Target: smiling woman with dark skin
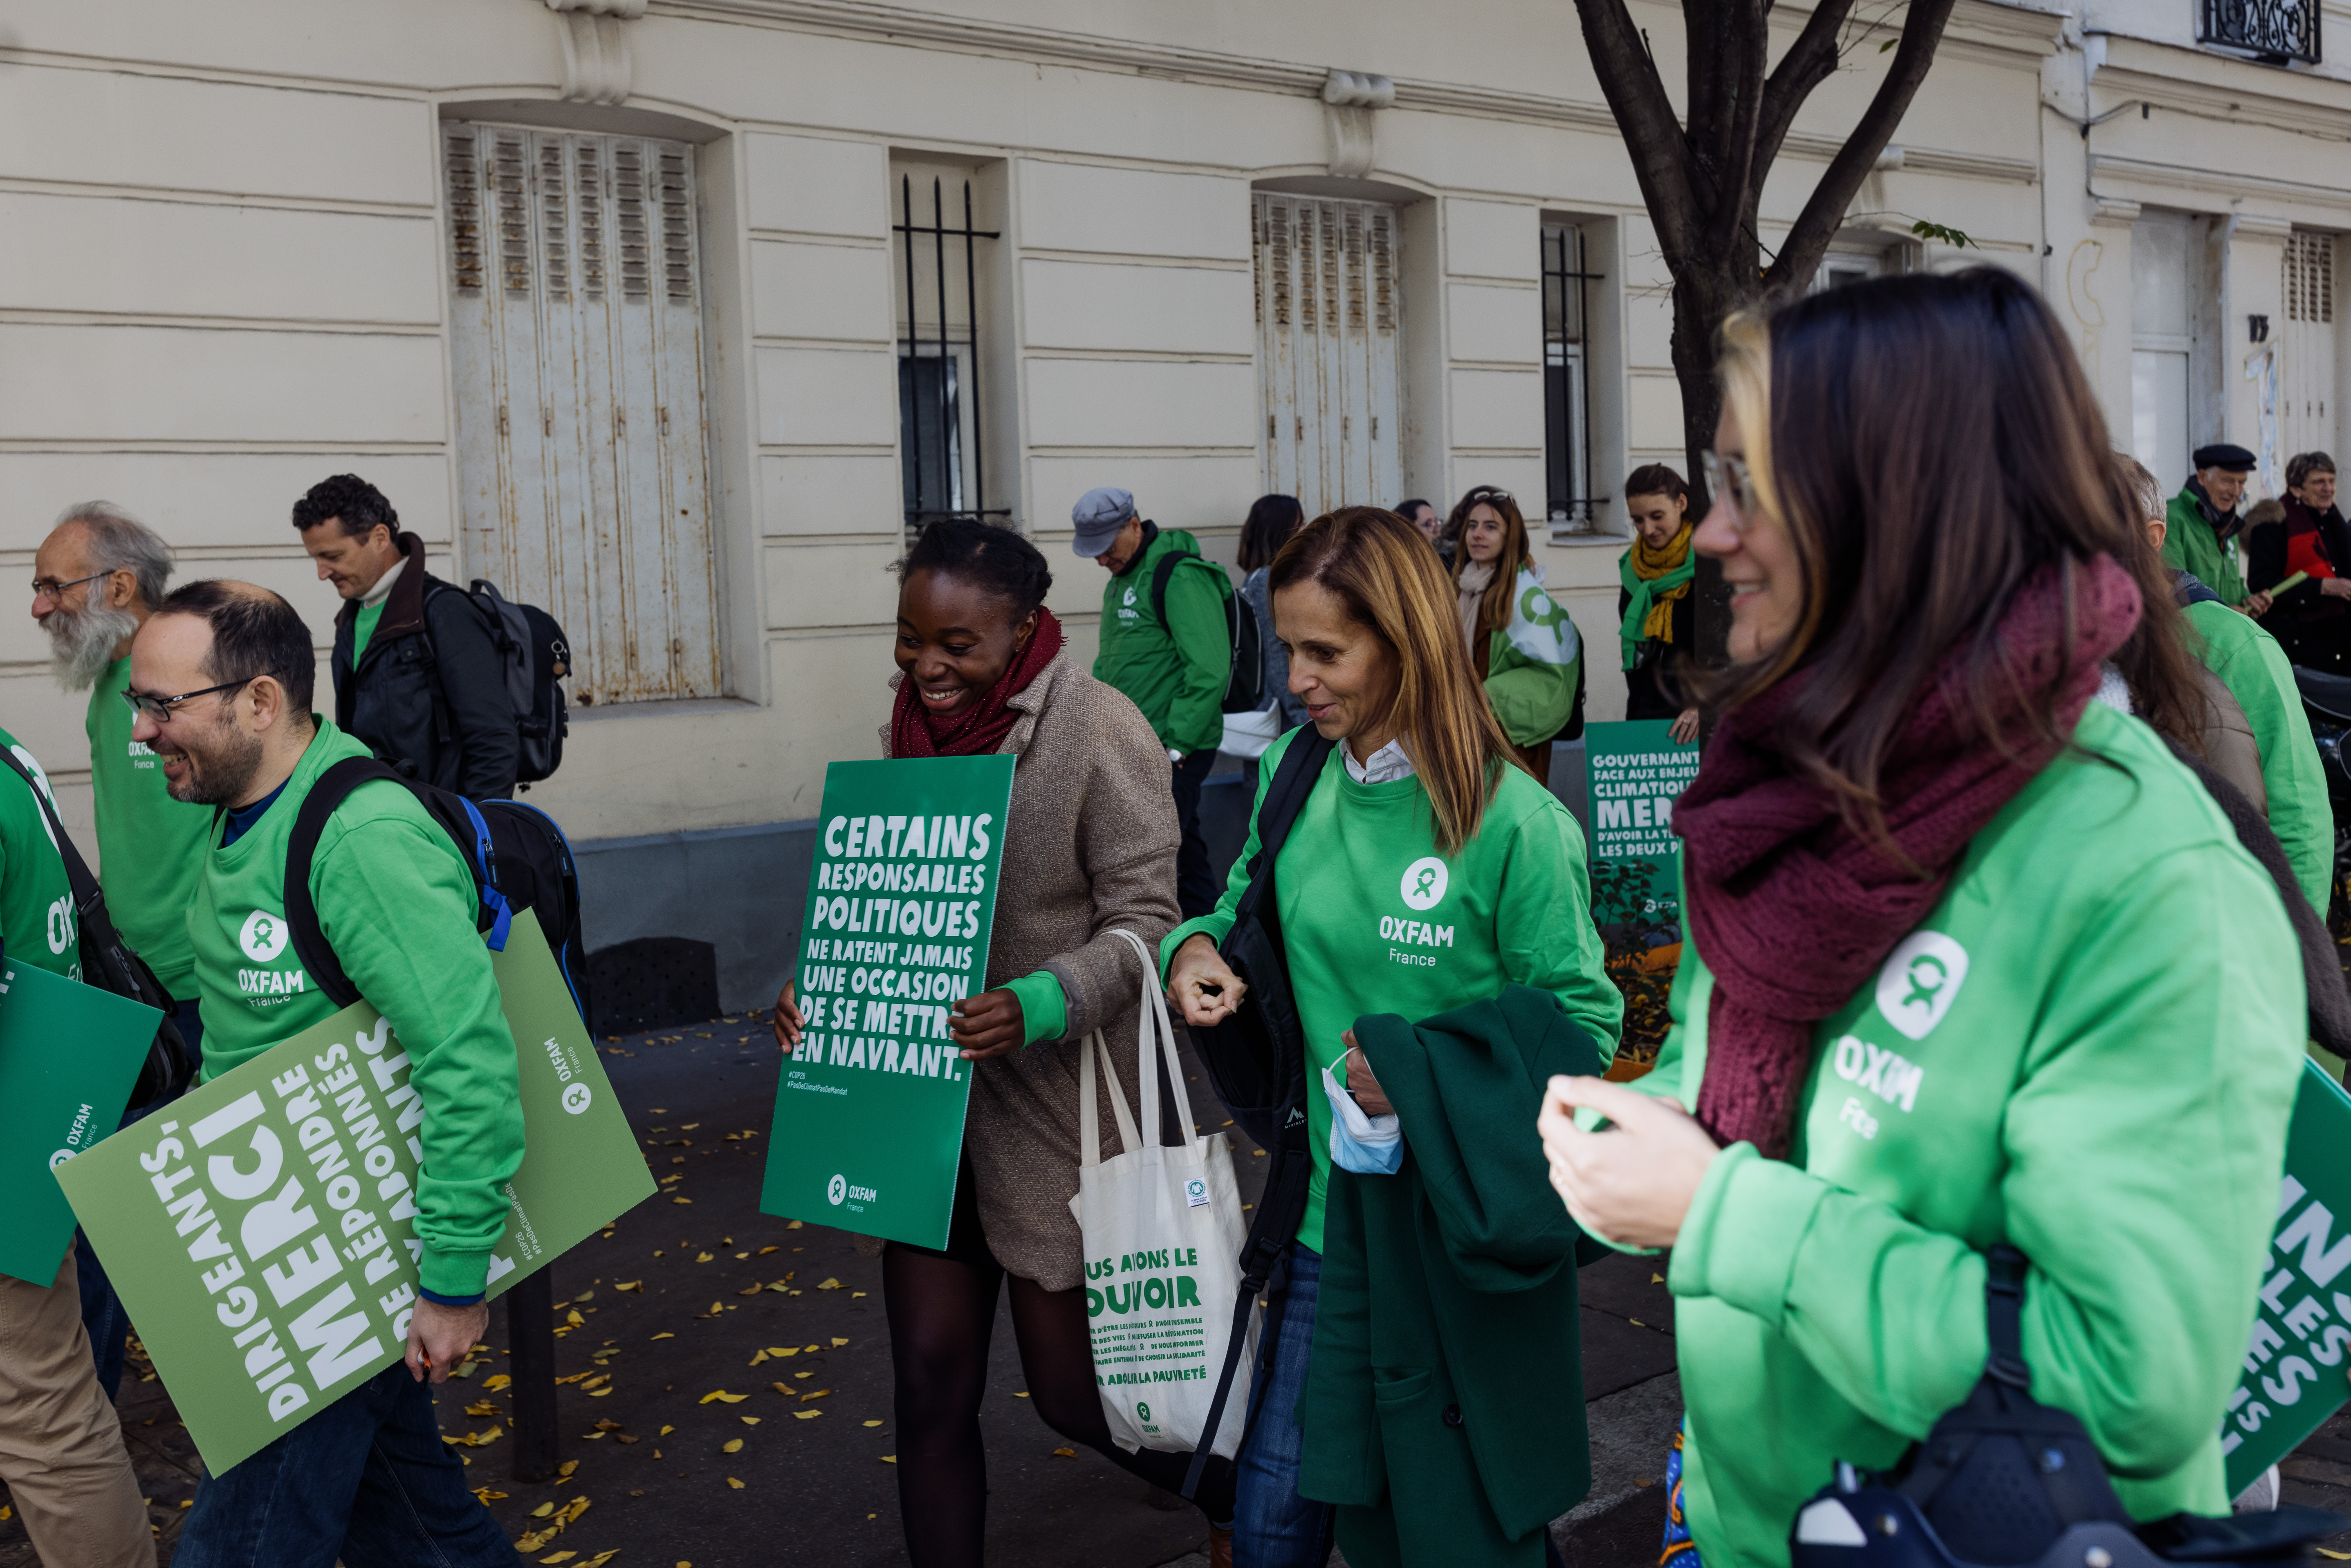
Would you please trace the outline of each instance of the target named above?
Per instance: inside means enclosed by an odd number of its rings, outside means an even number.
[[[998,1297],[1007,1286],[1031,1406],[1058,1432],[1157,1487],[1180,1490],[1189,1454],[1118,1449],[1103,1417],[1091,1354],[1081,1234],[1069,1208],[1081,1165],[1078,1067],[1082,1041],[1098,1027],[1112,1043],[1134,1040],[1144,973],[1119,928],[1155,944],[1175,925],[1177,828],[1164,750],[1133,702],[1085,672],[1043,600],[1052,580],[1041,554],[1016,531],[956,519],[930,525],[900,565],[893,707],[882,738],[891,758],[1010,754],[1017,758],[984,990],[953,1003],[949,1033],[973,1074],[953,1221],[944,1250],[891,1242],[881,1248],[893,1367],[903,1532],[914,1568],[962,1568],[981,1563],[987,1481],[978,1418]],[[1213,1528],[1232,1519],[1233,1468],[1212,1458],[1196,1498]],[[799,1042],[804,1019],[788,993],[777,1002],[776,1036],[788,1050]],[[1129,1105],[1140,1098],[1134,1050],[1112,1051]],[[1105,1158],[1121,1153],[1105,1085],[1097,1091]]]

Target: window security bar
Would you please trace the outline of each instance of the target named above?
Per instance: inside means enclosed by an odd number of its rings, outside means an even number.
[[[2320,0],[2202,0],[2199,41],[2248,51],[2269,63],[2281,65],[2294,59],[2317,65],[2321,61]]]
[[[976,229],[969,181],[964,182],[962,224],[952,227],[945,221],[943,181],[933,179],[933,224],[925,226],[914,222],[911,176],[902,176],[902,220],[893,231],[905,236],[905,338],[902,340],[899,367],[905,526],[913,534],[930,523],[954,517],[1009,517],[1009,507],[987,508],[978,356],[980,337],[976,279],[976,245],[978,238],[998,239],[1001,232]],[[925,340],[921,325],[914,246],[924,235],[932,240],[935,297],[935,336]],[[960,241],[964,249],[965,329],[961,342],[951,338],[948,305],[948,241]],[[971,432],[972,505],[965,505],[962,424],[967,397]]]

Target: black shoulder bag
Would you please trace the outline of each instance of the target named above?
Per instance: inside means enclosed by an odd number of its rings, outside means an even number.
[[[150,967],[126,944],[112,923],[100,886],[74,845],[43,786],[11,750],[0,747],[0,761],[24,780],[44,817],[64,864],[78,918],[85,983],[161,1010],[164,1015],[133,1088],[127,1108],[141,1109],[180,1092],[193,1081],[197,1066],[174,1023],[176,1003],[163,990]]]
[[[2036,1568],[2163,1568],[2172,1563],[2276,1565],[2308,1563],[2311,1544],[2344,1527],[2341,1516],[2292,1504],[2271,1512],[2222,1518],[2179,1514],[2145,1524],[2135,1523],[2114,1492],[2098,1450],[2076,1416],[2032,1399],[2031,1371],[2022,1355],[2021,1319],[2027,1264],[2022,1252],[2001,1244],[1989,1249],[1986,1301],[1989,1354],[1984,1373],[1965,1401],[1946,1413],[1890,1473],[1870,1474],[1839,1462],[1834,1481],[1801,1511],[1791,1535],[1791,1568],[1977,1568],[1980,1565],[2032,1565]]]
[[[1308,1089],[1303,1030],[1290,985],[1273,886],[1276,862],[1290,827],[1320,779],[1333,743],[1308,726],[1291,741],[1267,789],[1255,821],[1259,845],[1233,925],[1218,949],[1227,965],[1249,988],[1242,1006],[1219,1025],[1192,1030],[1193,1042],[1215,1091],[1240,1127],[1266,1149],[1273,1160],[1238,1260],[1241,1274],[1224,1363],[1205,1426],[1207,1442],[1195,1452],[1182,1493],[1193,1497],[1213,1448],[1246,1340],[1249,1312],[1297,1232],[1309,1197],[1312,1163],[1306,1109]]]

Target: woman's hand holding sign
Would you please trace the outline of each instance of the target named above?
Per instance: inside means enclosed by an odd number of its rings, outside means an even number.
[[[998,988],[957,1001],[949,1017],[949,1032],[964,1061],[982,1061],[1004,1055],[1020,1048],[1025,1041],[1025,1015],[1018,995],[1008,988]]]

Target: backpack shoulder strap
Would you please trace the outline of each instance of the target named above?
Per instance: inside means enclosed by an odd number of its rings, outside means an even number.
[[[98,883],[67,831],[45,789],[11,748],[0,747],[0,762],[24,780],[46,822],[66,868],[69,887],[78,911],[86,918],[88,912],[103,898]]]
[[[2003,1243],[1988,1249],[1986,1291],[1989,1375],[2020,1390],[2030,1388],[2031,1374],[2022,1354],[2022,1320],[2027,1260],[2020,1250]]]
[[[360,993],[346,975],[320,928],[309,884],[312,862],[323,831],[332,813],[360,784],[381,778],[407,787],[405,777],[374,758],[349,758],[332,764],[319,776],[301,802],[288,842],[283,888],[284,911],[293,945],[312,981],[340,1008],[360,999]]]
[[[1325,738],[1310,725],[1291,742],[1273,777],[1255,821],[1260,847],[1249,866],[1250,882],[1236,912],[1236,924],[1256,914],[1264,905],[1272,880],[1272,869],[1294,821],[1319,779],[1334,742]]]
[[[1151,602],[1154,613],[1162,630],[1166,627],[1165,597],[1168,584],[1183,558],[1182,552],[1171,550],[1155,563],[1151,591]]]

